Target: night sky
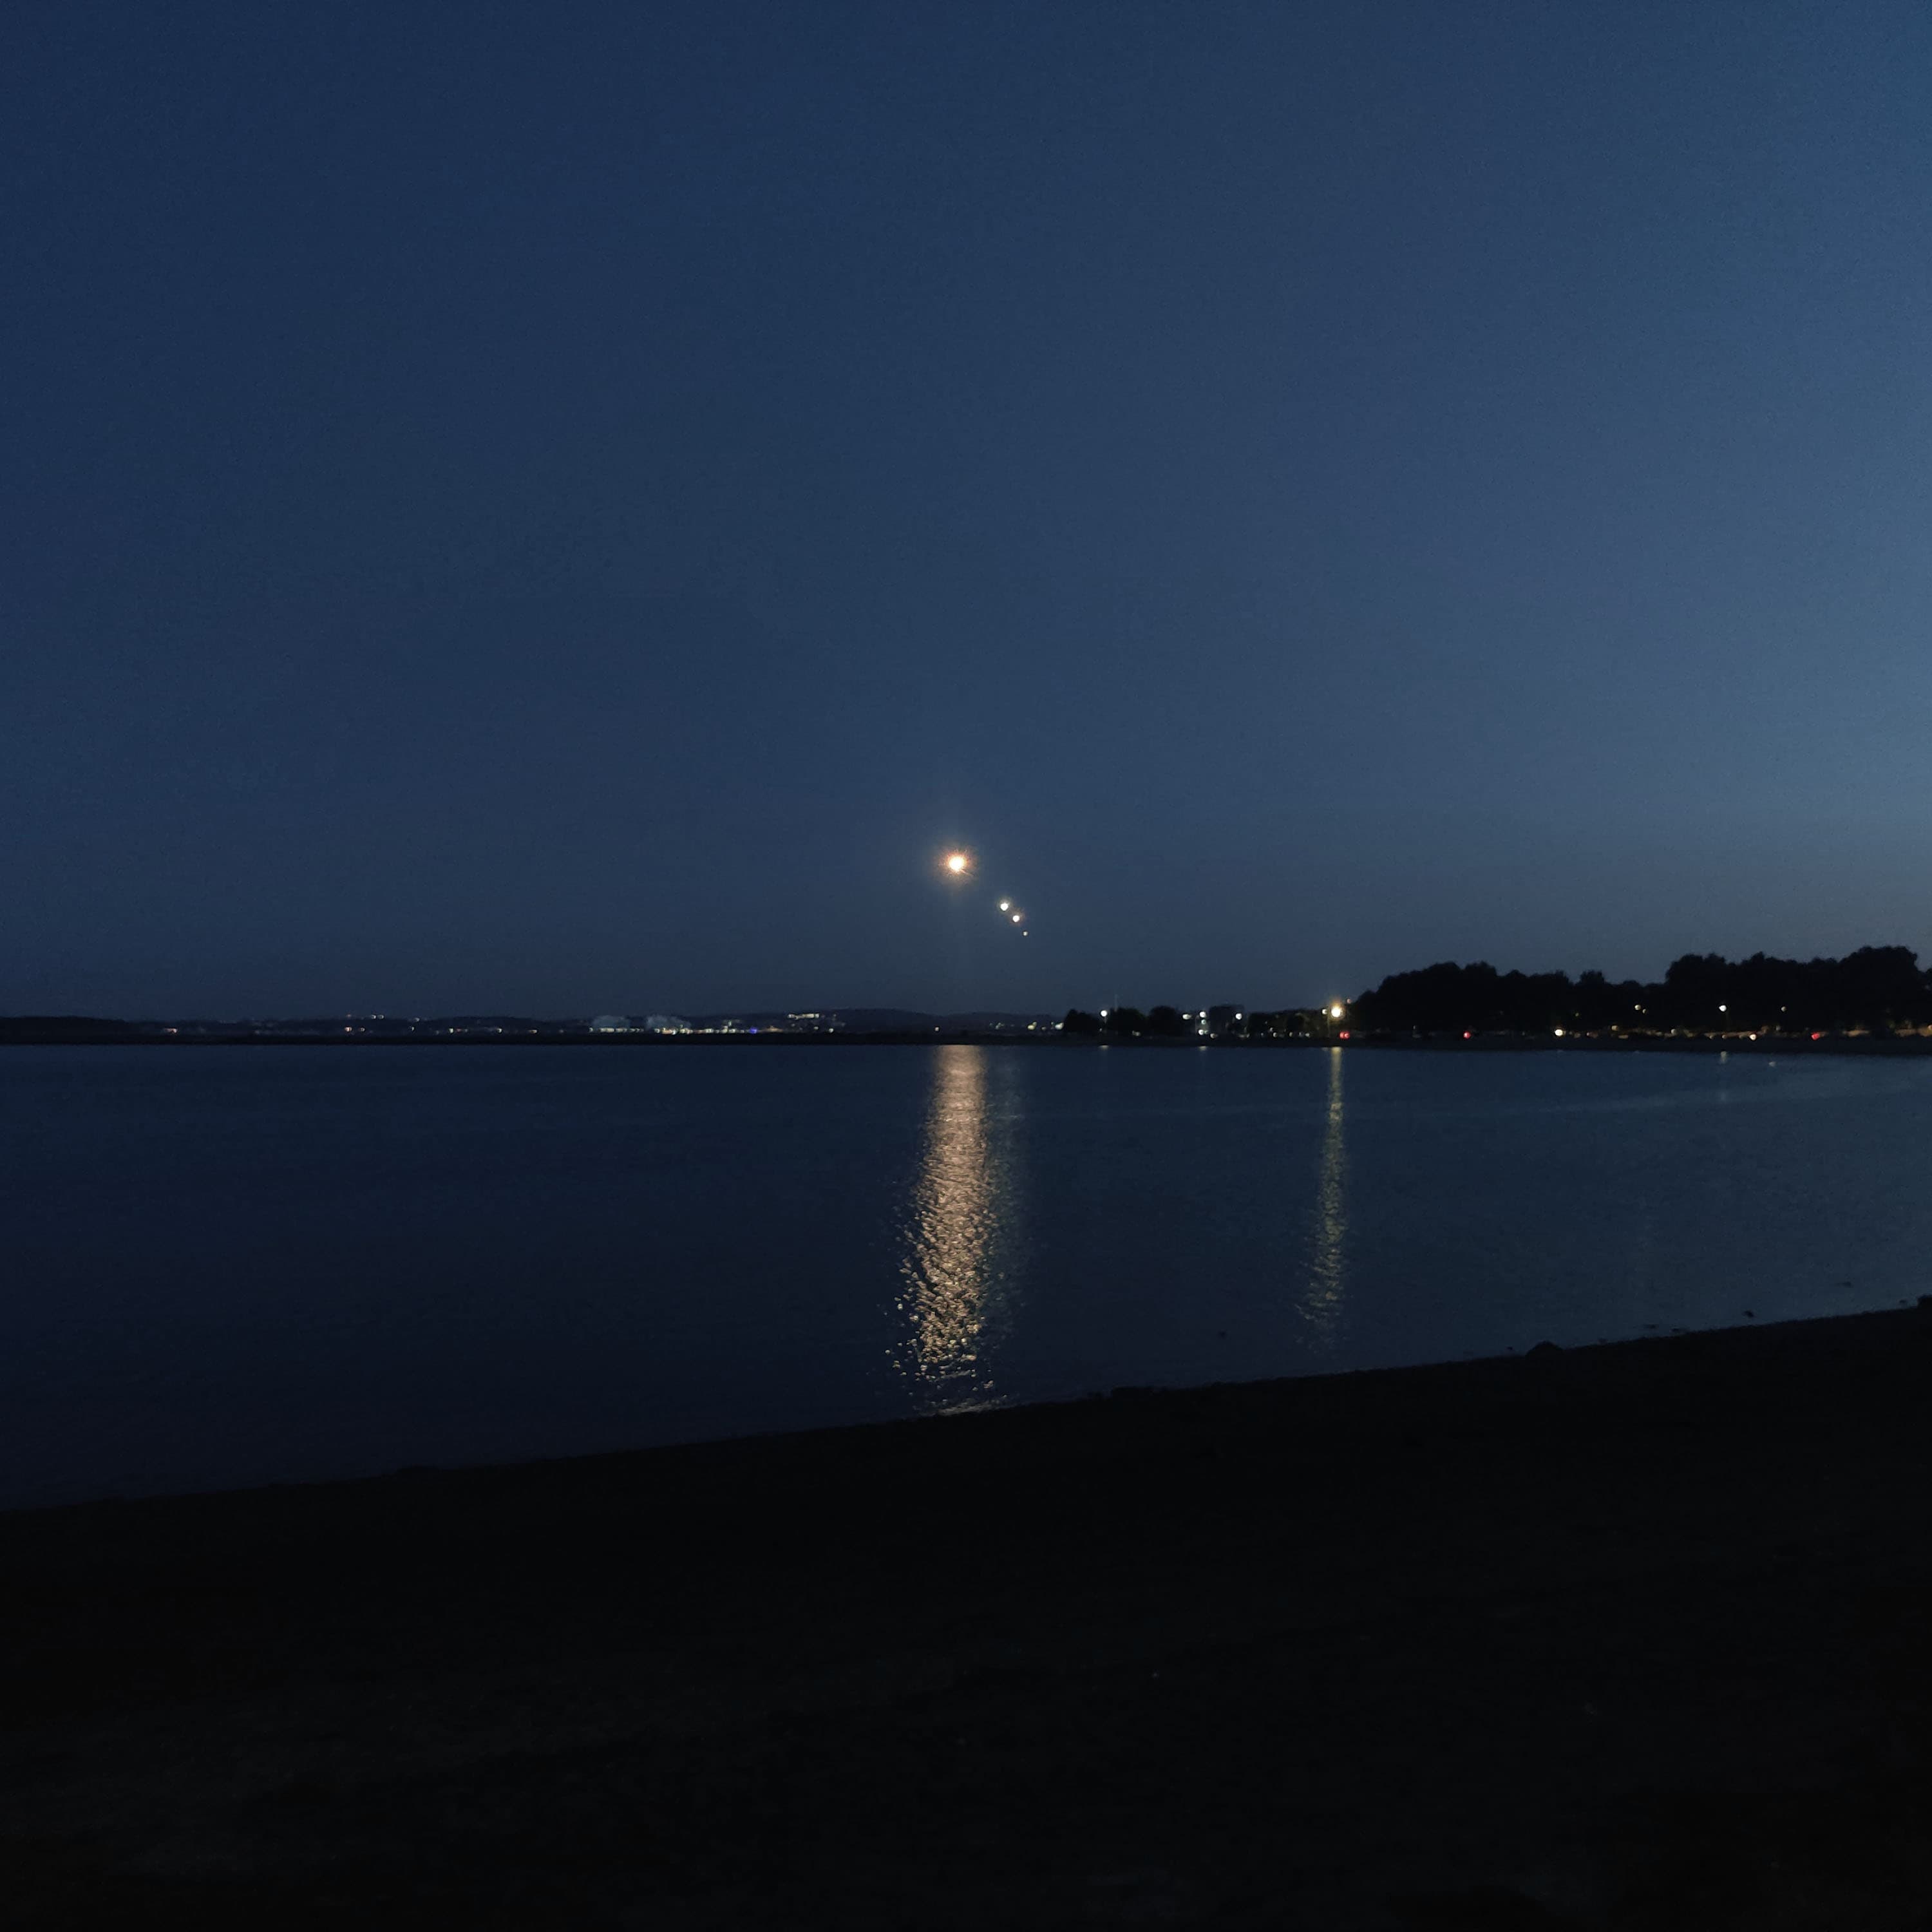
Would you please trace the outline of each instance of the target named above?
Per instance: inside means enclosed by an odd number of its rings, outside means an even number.
[[[0,29],[0,1010],[232,1017],[328,1012],[580,1013],[827,1004],[940,1007],[1315,1000],[1444,956],[1650,976],[1683,950],[1835,952],[1868,940],[1932,949],[1932,14],[1915,6],[1169,5],[166,6],[10,6]],[[982,861],[965,892],[935,872],[954,841]],[[1030,915],[1024,941],[990,910],[1003,890]]]

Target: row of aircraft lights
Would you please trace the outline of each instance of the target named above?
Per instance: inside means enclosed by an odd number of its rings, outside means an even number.
[[[948,854],[944,862],[945,871],[953,878],[963,879],[972,870],[972,860],[970,854],[956,850]],[[1024,923],[1024,914],[1014,908],[1010,898],[1003,898],[998,902],[998,910],[1012,925],[1021,927],[1021,937],[1030,937]]]
[[[955,850],[947,854],[944,862],[944,870],[954,878],[963,878],[972,870],[971,855],[963,850]],[[1007,916],[1012,924],[1022,926],[1022,937],[1030,936],[1024,926],[1024,914],[1013,909],[1011,900],[1002,898],[998,902],[998,910]],[[1328,1011],[1330,1018],[1337,1020],[1343,1017],[1344,1006],[1340,1002],[1331,1003]],[[1105,1019],[1111,1010],[1102,1009],[1100,1017]],[[1244,1016],[1238,1012],[1234,1016],[1238,1020]],[[1192,1014],[1184,1014],[1184,1018],[1192,1018]]]

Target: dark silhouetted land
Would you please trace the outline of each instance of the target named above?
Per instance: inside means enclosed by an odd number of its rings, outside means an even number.
[[[21,1514],[0,1520],[6,1646],[1,1880],[12,1925],[536,1927],[1016,1926],[1922,1928],[1932,1907],[1931,1312],[1913,1311],[1404,1372],[1156,1395],[513,1468]]]
[[[1601,1044],[1711,1040],[1729,1046],[1915,1040],[1932,1036],[1932,976],[1904,946],[1863,946],[1840,958],[1780,959],[1760,953],[1735,962],[1716,954],[1682,956],[1655,982],[1609,981],[1601,972],[1500,973],[1486,962],[1444,963],[1389,976],[1352,1001],[1267,1012],[1224,1004],[1196,1010],[1117,1005],[1098,1012],[1071,1008],[1058,1021],[1045,1014],[982,1011],[939,1016],[902,1009],[860,1008],[556,1020],[506,1015],[412,1018],[352,1015],[264,1021],[130,1022],[71,1016],[0,1016],[0,1044],[622,1044],[638,1046],[798,1043],[932,1043],[937,1039],[1118,1044],[1325,1045],[1339,1042],[1590,1041]]]

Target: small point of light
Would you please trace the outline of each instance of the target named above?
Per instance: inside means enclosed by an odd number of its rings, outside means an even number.
[[[1022,915],[1016,913],[1011,915],[1011,923],[1019,924],[1022,921]]]
[[[1331,1018],[1339,1019],[1343,1016],[1344,1007],[1341,1003],[1336,1002],[1331,1004],[1329,1009],[1329,1016]]]
[[[1560,1039],[1564,1036],[1564,1030],[1559,1027],[1554,1029],[1555,1036]]]
[[[963,875],[969,868],[970,862],[969,855],[962,851],[956,851],[949,854],[944,861],[945,868],[950,874],[956,877]]]
[[[1011,903],[1010,900],[1003,898],[999,902],[999,910],[1004,914],[1011,910]]]

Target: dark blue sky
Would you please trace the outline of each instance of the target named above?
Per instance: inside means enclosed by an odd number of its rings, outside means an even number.
[[[1683,950],[1834,951],[1869,940],[1931,949],[1932,17],[1922,7],[799,5],[10,8],[0,37],[5,302],[0,305],[0,1010],[152,1013],[698,1009],[780,1001],[1048,1006],[1110,998],[1301,1001],[1442,956],[1650,974]],[[958,838],[1033,914],[1026,941],[936,883],[934,855]]]

